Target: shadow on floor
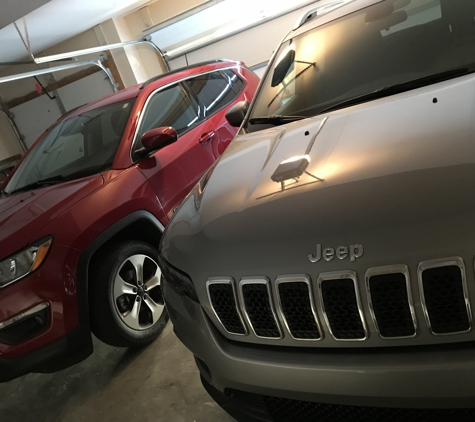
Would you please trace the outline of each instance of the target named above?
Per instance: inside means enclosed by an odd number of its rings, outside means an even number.
[[[0,421],[15,422],[45,421],[56,422],[101,421],[128,422],[138,419],[142,422],[233,422],[232,418],[219,408],[207,394],[199,382],[199,376],[191,354],[174,335],[170,323],[159,338],[149,346],[138,349],[122,349],[108,346],[94,339],[94,354],[82,362],[65,370],[52,374],[31,374],[0,385]]]

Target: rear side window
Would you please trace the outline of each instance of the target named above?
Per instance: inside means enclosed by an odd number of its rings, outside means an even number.
[[[204,107],[204,115],[208,116],[219,110],[234,101],[241,91],[244,86],[243,82],[232,70],[227,70],[222,73],[219,71],[201,75],[189,79],[184,82],[189,90],[197,97]]]
[[[221,70],[220,72],[227,77],[230,81],[234,91],[236,94],[236,96],[240,94],[244,88],[245,86],[244,81],[235,73],[230,69],[224,69],[226,70]]]

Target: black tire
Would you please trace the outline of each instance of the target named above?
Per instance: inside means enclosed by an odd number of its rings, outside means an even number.
[[[158,251],[149,244],[139,241],[129,241],[120,243],[105,251],[96,258],[90,274],[89,289],[89,297],[92,332],[102,341],[110,345],[120,347],[140,347],[153,341],[161,334],[169,318],[161,292],[161,272],[157,262]]]

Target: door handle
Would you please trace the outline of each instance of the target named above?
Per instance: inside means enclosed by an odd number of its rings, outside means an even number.
[[[212,140],[215,134],[214,130],[209,132],[205,133],[200,136],[199,141],[200,144],[206,144]]]

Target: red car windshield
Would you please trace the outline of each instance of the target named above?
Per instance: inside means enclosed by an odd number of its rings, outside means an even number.
[[[100,172],[110,167],[115,157],[126,124],[131,111],[134,100],[129,100],[85,112],[81,114],[62,121],[48,131],[42,140],[30,151],[12,177],[4,190],[6,194],[33,189],[67,180],[75,179]]]

